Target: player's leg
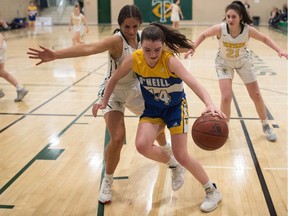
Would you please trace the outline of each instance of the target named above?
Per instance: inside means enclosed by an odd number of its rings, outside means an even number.
[[[136,138],[136,147],[139,153],[152,160],[167,164],[171,171],[171,184],[172,190],[176,191],[180,189],[184,183],[184,178],[185,170],[178,162],[173,155],[171,155],[160,146],[154,145],[154,141],[158,135],[164,128],[164,124],[160,124],[148,122],[139,122]],[[149,134],[149,136],[146,135]]]
[[[151,122],[140,122],[138,126],[136,137],[136,147],[139,153],[152,160],[164,163],[168,164],[167,163],[169,162],[170,156],[160,147],[154,144],[155,139],[157,138],[159,133],[163,130],[164,126],[164,125],[149,123]],[[149,134],[149,136],[146,135]]]
[[[206,173],[201,164],[190,155],[189,154],[187,148],[187,133],[184,133],[180,134],[173,134],[171,135],[172,149],[175,159],[184,167],[202,184],[204,184],[208,182],[208,177]]]
[[[110,140],[106,148],[105,154],[106,172],[108,174],[113,174],[119,162],[120,158],[120,153],[124,143],[125,137],[125,130],[124,115],[122,112],[118,111],[110,111],[104,115],[104,117],[108,131],[110,135]]]
[[[264,101],[261,94],[258,83],[257,81],[250,83],[246,83],[245,85],[248,91],[249,95],[252,100],[254,104],[259,117],[261,120],[265,120],[267,117],[266,107],[265,106]]]
[[[72,39],[73,43],[73,45],[76,45],[81,43],[81,39],[80,32],[79,31],[75,31]]]
[[[145,120],[141,119],[137,129],[136,142],[136,147],[139,153],[152,160],[167,164],[171,170],[172,173],[171,178],[172,176],[171,184],[172,190],[176,191],[180,189],[184,183],[184,176],[185,170],[175,159],[173,155],[171,155],[161,147],[154,144],[154,142],[159,133],[163,130],[164,124],[161,123],[159,124],[155,122],[151,123],[151,119],[149,120],[145,119]],[[149,134],[149,136],[146,135]]]
[[[0,77],[1,77],[7,81],[11,84],[16,87],[19,83],[14,76],[6,71],[4,67],[4,62],[2,65],[0,62]]]
[[[174,27],[175,29],[179,29],[179,21],[175,21],[174,24],[175,22]]]
[[[220,107],[221,111],[225,113],[227,117],[228,122],[229,121],[231,112],[232,93],[232,79],[221,79],[219,80],[219,84],[221,95],[221,102]]]
[[[207,212],[213,211],[214,210],[218,207],[218,203],[222,200],[222,196],[219,190],[217,189],[216,184],[212,183],[209,179],[203,167],[195,158],[190,155],[189,154],[187,148],[187,133],[183,133],[181,134],[172,134],[171,137],[173,154],[174,154],[176,160],[192,174],[202,185],[206,193],[206,195],[200,207],[202,211]]]
[[[17,80],[14,76],[6,71],[4,67],[4,63],[0,63],[0,77],[1,77],[7,81],[15,87],[17,92],[17,97],[15,98],[15,102],[21,101],[25,96],[28,92]]]
[[[123,146],[125,137],[125,131],[124,116],[123,112],[117,111],[110,111],[105,114],[104,117],[108,131],[110,135],[110,141],[106,147],[105,154],[105,175],[102,180],[101,187],[99,195],[99,201],[103,203],[110,203],[112,200],[112,195],[111,190],[113,182],[113,176],[120,159],[121,150]]]
[[[247,83],[245,84],[249,94],[250,98],[252,99],[259,117],[261,121],[262,125],[263,132],[265,133],[268,140],[274,142],[272,141],[276,141],[277,137],[273,130],[269,125],[268,122],[266,109],[263,98],[260,91],[259,86],[257,81],[253,81],[255,82]]]
[[[143,113],[144,109],[144,102],[140,87],[139,85],[132,87],[124,93],[125,97],[125,107],[127,108],[136,115],[140,117]],[[159,134],[156,139],[159,145],[166,151],[170,154],[172,154],[171,149],[171,145],[167,141],[165,132],[163,127],[163,129]]]

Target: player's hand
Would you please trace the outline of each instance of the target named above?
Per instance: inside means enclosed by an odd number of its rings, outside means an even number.
[[[94,117],[97,117],[98,110],[101,109],[105,109],[107,105],[108,104],[102,101],[104,100],[100,101],[94,104],[92,108],[92,113]]]
[[[213,115],[211,116],[215,116],[217,115],[222,118],[227,119],[227,118],[226,114],[221,111],[220,109],[213,105],[209,105],[211,106],[207,106],[206,109],[200,114],[203,115],[205,113],[209,112]]]
[[[280,50],[278,54],[281,58],[282,56],[286,58],[287,60],[288,58],[288,53],[286,51],[282,50]]]
[[[184,59],[186,59],[190,56],[188,55],[194,56],[192,55],[196,52],[195,51],[194,49],[190,49],[189,51],[184,54]]]
[[[40,59],[40,62],[36,63],[36,65],[39,65],[45,62],[49,62],[50,61],[55,60],[55,56],[54,51],[49,49],[42,46],[38,46],[42,49],[41,50],[32,48],[29,48],[29,52],[27,52],[27,53],[31,59]]]

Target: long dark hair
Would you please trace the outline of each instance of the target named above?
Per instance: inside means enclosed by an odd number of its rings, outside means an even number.
[[[125,19],[130,18],[134,18],[138,20],[141,25],[143,21],[141,12],[139,8],[135,5],[125,5],[120,11],[118,17],[118,25],[121,26]],[[114,33],[118,32],[121,30],[118,28],[114,30]]]
[[[226,7],[225,12],[226,14],[227,12],[227,11],[231,9],[231,10],[235,10],[239,16],[242,16],[242,21],[241,19],[242,24],[247,24],[249,25],[253,23],[253,21],[251,17],[247,11],[244,5],[241,1],[234,1]],[[226,17],[223,19],[226,20]]]
[[[152,22],[148,27],[147,27],[142,31],[141,38],[141,43],[145,40],[150,40],[155,41],[159,40],[166,44],[170,49],[174,51],[174,53],[179,54],[179,49],[182,48],[193,49],[193,44],[191,40],[187,39],[185,35],[181,34],[178,30],[172,29],[171,27],[165,26],[161,24]]]

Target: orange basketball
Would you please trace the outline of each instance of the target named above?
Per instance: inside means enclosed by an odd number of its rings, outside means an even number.
[[[192,137],[194,141],[197,146],[204,150],[209,150],[209,151],[218,149],[222,147],[224,145],[228,138],[229,133],[229,129],[227,124],[225,120],[216,115],[217,116],[212,116],[212,114],[210,113],[205,113],[196,119],[192,127]]]

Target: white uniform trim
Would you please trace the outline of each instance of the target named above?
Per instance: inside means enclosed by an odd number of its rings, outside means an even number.
[[[103,110],[103,114],[107,113],[107,112],[116,110],[125,113],[125,106],[132,112],[137,115],[142,115],[144,108],[144,102],[143,97],[141,93],[139,82],[133,72],[131,72],[119,80],[108,102],[108,106]],[[97,96],[101,99],[104,93],[105,87],[109,79],[119,66],[123,62],[125,58],[132,54],[136,50],[128,44],[121,32],[116,32],[118,33],[113,34],[122,38],[123,44],[122,56],[118,59],[114,60],[110,54],[108,54],[108,70],[105,78],[100,88]],[[139,38],[138,49],[141,48],[140,37],[141,31],[138,32]]]
[[[80,32],[80,35],[83,36],[85,32],[85,28],[83,20],[84,17],[83,14],[80,13],[77,17],[73,12],[71,15],[72,22],[73,24],[73,31],[76,32]]]

